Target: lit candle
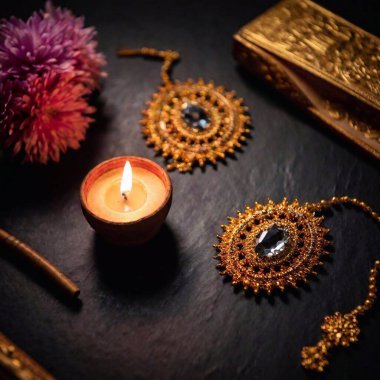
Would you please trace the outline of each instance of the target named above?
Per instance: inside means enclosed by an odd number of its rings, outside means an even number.
[[[92,227],[107,239],[123,245],[138,244],[150,239],[157,231],[165,219],[170,207],[172,191],[171,182],[166,172],[159,166],[152,161],[138,157],[119,157],[105,162],[94,168],[87,176],[83,182],[81,192],[81,201],[84,214]]]
[[[132,170],[130,162],[126,161],[124,168],[117,168],[108,171],[97,178],[89,190],[87,197],[88,209],[101,218],[116,222],[125,222],[137,220],[151,213],[158,208],[164,202],[166,194],[164,184],[157,175],[146,169],[140,167],[136,167]]]

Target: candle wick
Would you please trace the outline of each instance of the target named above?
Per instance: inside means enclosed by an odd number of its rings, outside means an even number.
[[[122,195],[125,200],[127,200],[127,195],[124,191],[122,194]]]

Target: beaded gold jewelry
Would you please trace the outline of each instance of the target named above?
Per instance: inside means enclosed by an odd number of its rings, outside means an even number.
[[[323,264],[321,257],[330,253],[326,246],[331,243],[325,238],[329,230],[321,225],[324,218],[320,215],[326,208],[340,204],[351,205],[359,208],[380,224],[380,216],[365,203],[354,198],[343,196],[321,201],[317,203],[306,203],[301,206],[297,200],[289,204],[286,199],[277,204],[270,200],[265,206],[256,202],[253,208],[247,207],[244,212],[238,212],[236,218],[230,217],[228,225],[222,225],[224,232],[218,237],[220,241],[215,246],[217,253],[215,257],[220,261],[217,267],[221,274],[230,277],[232,285],[242,287],[247,291],[253,291],[255,295],[262,291],[270,294],[277,289],[283,292],[287,286],[297,287],[298,282],[307,282],[308,275],[316,275],[315,267]],[[303,348],[301,355],[303,368],[322,372],[328,364],[327,354],[335,346],[347,347],[352,343],[357,342],[360,331],[357,318],[366,313],[372,306],[376,297],[376,278],[380,265],[378,259],[370,272],[368,296],[362,305],[358,306],[348,313],[343,315],[338,312],[331,316],[326,316],[322,325],[322,338],[316,346]]]
[[[321,325],[322,337],[316,346],[312,346],[304,347],[301,352],[301,363],[304,368],[318,372],[323,372],[325,368],[329,363],[328,358],[328,354],[331,349],[338,346],[347,347],[358,341],[360,330],[357,318],[363,315],[371,309],[376,298],[377,292],[376,282],[378,273],[380,269],[380,260],[376,260],[369,274],[369,280],[368,293],[366,298],[362,304],[357,306],[352,310],[345,314],[337,312],[330,316],[325,316],[323,324]],[[329,201],[325,201],[317,210],[332,205],[342,203],[350,204],[360,208],[363,212],[367,214],[377,222],[380,223],[380,215],[364,202],[346,197],[340,198],[333,198]]]
[[[329,363],[327,356],[331,349],[338,346],[347,347],[358,341],[360,330],[357,317],[361,316],[371,309],[375,301],[377,292],[376,285],[376,279],[380,266],[380,261],[376,260],[374,267],[370,270],[369,281],[368,294],[363,304],[356,306],[351,312],[344,314],[337,312],[330,316],[325,316],[323,324],[321,325],[322,337],[316,346],[308,346],[303,348],[301,352],[301,363],[304,368],[310,370],[317,372],[323,372],[325,368]]]
[[[167,160],[167,168],[171,170],[176,169],[182,172],[190,172],[196,165],[203,167],[207,162],[215,165],[218,159],[224,159],[228,154],[233,155],[236,149],[240,149],[250,131],[248,109],[243,104],[243,99],[236,96],[235,92],[226,90],[221,86],[215,86],[213,82],[206,83],[202,78],[195,82],[189,79],[183,83],[171,80],[169,73],[174,62],[180,59],[179,52],[168,50],[160,51],[149,48],[140,49],[120,49],[117,54],[122,57],[137,55],[163,59],[161,74],[162,83],[157,92],[153,94],[152,98],[143,114],[141,122],[143,128],[142,132],[146,138],[147,144],[151,146]]]
[[[286,197],[281,203],[277,204],[270,200],[267,205],[262,205],[256,202],[254,208],[247,207],[244,212],[238,212],[237,218],[229,217],[229,225],[222,225],[224,232],[219,238],[220,242],[214,246],[218,252],[216,258],[220,260],[218,267],[221,274],[230,277],[232,285],[241,286],[246,290],[251,290],[256,294],[263,291],[270,295],[276,288],[283,291],[286,286],[296,287],[298,282],[306,282],[308,274],[313,273],[315,267],[322,264],[320,258],[329,252],[324,248],[329,244],[325,237],[329,230],[321,225],[323,217],[317,217],[309,204],[302,205],[296,200],[292,203],[288,203]]]

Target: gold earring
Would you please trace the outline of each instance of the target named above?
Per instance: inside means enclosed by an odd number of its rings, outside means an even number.
[[[251,290],[256,294],[263,291],[270,295],[275,289],[283,291],[286,286],[296,287],[298,282],[306,282],[308,274],[313,273],[316,266],[322,264],[320,258],[329,252],[324,248],[329,244],[326,235],[329,230],[321,225],[323,217],[316,217],[313,206],[308,204],[302,205],[296,200],[292,203],[288,203],[286,197],[282,202],[277,204],[270,200],[265,206],[256,202],[253,208],[247,207],[244,212],[238,212],[236,219],[230,216],[228,225],[223,225],[223,234],[218,237],[220,241],[215,247],[217,251],[216,257],[221,262],[217,265],[220,273],[231,278],[232,285],[241,286],[246,290]]]
[[[286,199],[277,204],[272,201],[265,205],[257,203],[253,208],[247,207],[244,212],[239,212],[236,218],[229,218],[229,224],[222,226],[224,233],[218,237],[220,241],[215,247],[217,251],[215,258],[221,262],[217,266],[222,275],[226,275],[232,279],[232,284],[241,286],[246,290],[251,290],[256,294],[263,291],[270,295],[276,289],[283,291],[286,286],[296,287],[298,282],[307,282],[308,275],[316,274],[315,268],[322,264],[321,257],[329,253],[326,247],[329,243],[325,235],[330,231],[322,225],[323,217],[314,215],[334,205],[345,204],[357,207],[380,224],[380,216],[365,203],[354,198],[343,196],[321,201],[317,203],[308,203],[301,205],[297,200],[289,204]],[[322,373],[328,364],[328,353],[333,347],[340,346],[347,347],[358,340],[360,330],[357,318],[367,312],[373,306],[377,291],[376,286],[376,277],[380,268],[380,261],[376,260],[374,267],[370,271],[368,295],[363,304],[356,307],[350,312],[346,314],[336,313],[330,316],[326,316],[321,327],[322,333],[322,338],[315,346],[303,348],[301,354],[301,363],[304,368]]]
[[[229,154],[234,154],[235,150],[241,147],[250,131],[248,109],[243,104],[243,99],[237,97],[233,91],[227,91],[221,86],[215,86],[213,82],[206,83],[201,79],[197,81],[188,80],[184,82],[172,81],[169,74],[174,62],[180,59],[179,52],[168,50],[160,51],[148,48],[140,49],[122,49],[117,52],[120,57],[137,56],[143,56],[164,59],[161,74],[162,83],[157,92],[153,94],[152,98],[143,114],[141,123],[143,127],[143,133],[147,140],[147,144],[153,146],[154,150],[160,153],[168,162],[167,166],[169,170],[177,169],[181,172],[190,172],[196,165],[203,167],[207,162],[215,165],[218,159],[224,159]]]

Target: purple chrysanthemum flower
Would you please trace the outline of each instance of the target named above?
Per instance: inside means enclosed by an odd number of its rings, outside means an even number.
[[[30,73],[36,73],[40,74],[50,69],[60,72],[75,72],[81,82],[91,87],[95,86],[100,77],[105,75],[101,69],[105,62],[104,56],[96,51],[97,44],[94,38],[96,31],[91,27],[85,28],[83,16],[77,18],[68,10],[54,7],[48,1],[44,11],[35,12],[26,22],[13,17],[9,20],[1,20],[0,25],[0,72],[8,78],[24,78]]]
[[[96,51],[95,28],[85,28],[83,18],[76,18],[69,10],[53,7],[51,3],[47,2],[45,10],[36,12],[25,22],[14,17],[9,20],[0,20],[0,145],[8,149],[15,155],[22,154],[27,162],[46,163],[50,160],[59,161],[60,155],[69,148],[78,149],[80,142],[84,140],[86,131],[92,120],[90,116],[95,110],[87,102],[88,96],[97,85],[99,78],[106,75],[101,69],[105,62],[104,56]]]

